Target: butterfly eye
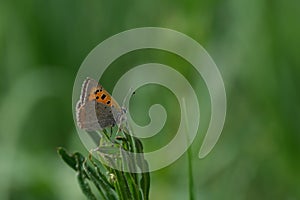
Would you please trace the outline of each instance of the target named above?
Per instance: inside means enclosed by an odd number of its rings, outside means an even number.
[[[124,107],[122,107],[122,111],[125,115],[127,113],[127,109]]]

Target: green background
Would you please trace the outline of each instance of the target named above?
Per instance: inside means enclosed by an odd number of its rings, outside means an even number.
[[[227,94],[227,117],[223,132],[214,150],[204,160],[199,160],[197,156],[203,135],[199,134],[192,146],[194,176],[196,199],[286,199],[291,200],[300,199],[300,134],[299,130],[300,108],[300,55],[300,28],[299,24],[300,2],[295,0],[279,1],[246,0],[204,1],[142,1],[138,0],[126,1],[104,1],[54,0],[50,1],[34,0],[23,1],[19,0],[2,1],[0,3],[0,75],[0,196],[0,200],[13,199],[85,199],[77,183],[75,173],[57,156],[56,147],[63,146],[72,151],[78,151],[87,154],[76,132],[72,116],[72,89],[77,70],[88,53],[99,43],[109,37],[122,31],[137,27],[154,26],[169,28],[185,33],[200,43],[209,53],[216,63],[223,77]],[[168,167],[152,173],[150,199],[188,199],[187,155],[185,155]],[[123,66],[129,68],[137,64],[155,61],[177,67],[194,84],[199,86],[197,94],[201,102],[203,112],[209,117],[209,98],[201,78],[194,76],[181,59],[165,52],[146,50],[142,52],[135,52],[119,59],[112,66]],[[148,86],[140,89],[131,105],[136,105],[134,113],[142,116],[140,123],[147,122],[147,109],[151,103],[162,102],[168,110],[179,104],[167,89],[156,86]],[[162,147],[172,136],[171,132],[174,128],[171,124],[177,122],[179,114],[172,111],[167,127],[152,141],[144,141],[147,150],[151,150]],[[122,71],[112,71],[102,83],[110,92],[116,79]],[[201,130],[206,128],[208,120],[204,120]]]

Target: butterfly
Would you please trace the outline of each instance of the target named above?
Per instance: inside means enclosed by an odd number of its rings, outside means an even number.
[[[119,105],[112,97],[97,81],[93,79],[88,77],[84,81],[82,86],[80,98],[76,106],[76,114],[77,124],[79,128],[88,131],[100,131],[108,127],[112,127],[116,125],[120,127],[122,123],[126,120],[126,109],[120,107]]]

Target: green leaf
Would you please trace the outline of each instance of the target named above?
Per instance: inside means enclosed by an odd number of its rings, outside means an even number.
[[[93,194],[91,189],[86,179],[86,176],[83,169],[83,164],[84,160],[82,160],[82,157],[78,154],[74,154],[75,156],[74,155],[76,162],[77,178],[81,189],[82,191],[89,200],[97,200],[94,194]]]
[[[61,147],[57,148],[57,151],[58,153],[65,162],[72,168],[76,171],[77,170],[76,167],[76,160],[74,156],[67,153],[65,149]]]
[[[150,178],[149,167],[147,162],[144,158],[143,154],[143,146],[140,140],[136,138],[135,139],[135,145],[138,153],[139,153],[136,159],[137,160],[137,164],[143,172],[142,174],[141,172],[142,177],[140,182],[141,188],[143,192],[144,199],[147,200],[149,199],[150,182]]]
[[[77,172],[77,177],[81,190],[88,199],[93,200],[97,200],[90,186],[90,182],[95,185],[103,200],[129,200],[127,199],[136,200],[149,200],[150,174],[148,171],[149,166],[143,155],[143,147],[140,140],[124,132],[123,131],[125,137],[116,137],[116,140],[110,137],[107,131],[103,131],[105,136],[101,140],[98,149],[98,154],[103,156],[104,159],[111,164],[112,168],[94,160],[89,156],[89,163],[83,155],[77,152],[73,154],[68,154],[66,150],[62,148],[58,148],[58,153],[65,162],[73,169]],[[107,176],[103,174],[105,171],[114,177],[110,183]],[[131,173],[132,171],[137,172],[139,167],[144,173]],[[130,152],[137,153],[136,156],[131,156]],[[122,167],[123,171],[115,170],[120,167]],[[110,157],[111,154],[119,156]],[[119,159],[115,159],[115,157],[119,157]],[[121,143],[117,142],[121,140]]]
[[[116,194],[115,192],[115,188],[111,185],[107,179],[102,173],[99,169],[95,162],[92,161],[92,159],[90,159],[96,170],[96,171],[91,168],[90,166],[86,166],[86,172],[88,173],[89,177],[93,182],[97,188],[100,192],[101,193],[106,195],[103,195],[103,198],[107,198],[109,200],[117,200]]]

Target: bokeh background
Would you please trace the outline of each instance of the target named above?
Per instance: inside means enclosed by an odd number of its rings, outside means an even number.
[[[56,147],[62,146],[71,151],[78,151],[87,154],[76,132],[72,114],[72,89],[77,70],[86,56],[95,46],[108,37],[128,29],[146,26],[156,26],[169,28],[185,33],[199,42],[209,53],[217,64],[224,79],[227,93],[228,106],[226,123],[221,138],[210,155],[201,161],[197,156],[203,135],[199,134],[192,146],[193,158],[194,188],[197,199],[238,199],[282,199],[293,200],[300,199],[300,105],[300,54],[299,0],[279,1],[246,0],[180,1],[104,1],[54,0],[50,1],[36,0],[23,1],[19,0],[2,1],[0,3],[0,150],[0,200],[31,199],[85,199],[76,181],[75,173],[57,156]],[[150,199],[188,199],[188,187],[187,156],[185,155],[168,167],[152,173]],[[142,52],[135,52],[117,60],[113,66],[124,66],[124,70],[140,63],[159,62],[174,66],[200,88],[197,94],[199,98],[203,97],[202,106],[209,119],[209,99],[200,77],[194,77],[184,61],[173,55],[163,52],[146,50]],[[158,101],[166,104],[166,109],[171,109],[178,103],[166,89],[155,86],[141,88],[132,104],[137,105],[136,112],[146,109],[139,114],[147,116],[146,110],[151,103],[157,101],[157,96],[162,98]],[[159,148],[162,144],[154,141],[166,141],[171,137],[172,125],[179,118],[175,111],[168,125],[160,134],[159,139],[151,142]],[[110,91],[121,72],[113,67],[102,83]],[[144,141],[146,149],[153,150],[150,141]],[[205,119],[201,129],[205,129],[207,123]]]

